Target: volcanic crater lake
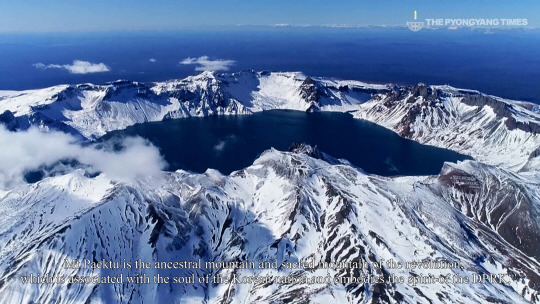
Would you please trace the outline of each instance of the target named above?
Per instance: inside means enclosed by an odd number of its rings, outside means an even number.
[[[264,151],[272,147],[285,152],[295,141],[318,147],[322,151],[336,158],[343,158],[367,172],[385,176],[406,175],[429,175],[438,174],[444,162],[453,162],[472,158],[449,150],[423,145],[411,140],[403,138],[391,131],[370,122],[353,118],[351,114],[331,112],[311,113],[286,110],[270,110],[251,115],[196,117],[139,124],[108,134],[101,140],[105,140],[128,136],[139,136],[147,139],[159,148],[168,164],[168,170],[182,169],[202,173],[209,168],[216,169],[225,175],[248,166]]]

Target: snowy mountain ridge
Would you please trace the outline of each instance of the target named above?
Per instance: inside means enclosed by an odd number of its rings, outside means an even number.
[[[354,113],[355,117],[368,120],[395,131],[402,136],[427,144],[446,148],[470,155],[481,161],[515,170],[537,170],[529,163],[535,157],[535,152],[540,146],[540,115],[535,104],[508,100],[471,91],[457,89],[446,86],[428,86],[420,84],[408,89],[400,89],[389,94],[377,94],[369,101],[360,105],[358,110]]]
[[[386,303],[540,303],[540,114],[536,105],[445,86],[414,86],[374,85],[361,82],[309,77],[299,73],[244,72],[230,74],[206,72],[180,80],[146,84],[122,80],[103,85],[66,85],[20,92],[0,91],[0,122],[12,132],[24,132],[32,127],[70,133],[85,142],[133,124],[194,116],[247,114],[270,109],[290,109],[306,111],[349,111],[357,118],[369,120],[419,142],[455,150],[472,156],[476,159],[445,164],[438,176],[384,177],[373,175],[304,144],[294,144],[289,151],[266,150],[249,166],[225,176],[211,168],[201,175],[184,171],[165,172],[155,169],[147,176],[124,180],[76,163],[60,166],[57,175],[0,191],[0,303]],[[57,276],[123,275],[132,277],[142,271],[134,269],[62,268],[64,259],[98,261],[144,260],[153,262],[274,260],[293,263],[307,260],[322,263],[364,261],[367,267],[352,269],[254,269],[224,268],[220,269],[146,270],[148,276],[159,273],[165,276],[218,275],[224,278],[262,276],[310,277],[314,276],[383,278],[384,283],[372,281],[364,283],[276,284],[261,282],[250,284],[32,284],[23,283],[20,277],[35,274]],[[393,274],[420,280],[430,275],[470,277],[481,274],[503,274],[505,283],[467,284],[413,282],[402,284],[385,283]],[[460,261],[460,269],[395,269],[375,266],[390,259],[404,263],[414,261]],[[109,156],[105,153],[92,157],[98,160]],[[64,138],[55,144],[73,144]],[[80,154],[78,148],[65,156]],[[26,144],[32,137],[20,141]]]
[[[259,111],[273,109],[289,109],[305,111],[352,111],[355,117],[368,120],[393,130],[402,136],[410,138],[425,144],[446,148],[470,155],[481,161],[518,171],[536,170],[538,161],[533,154],[540,146],[540,113],[537,105],[482,94],[477,91],[458,89],[447,86],[429,86],[422,84],[414,86],[378,85],[361,82],[310,77],[298,72],[264,72],[245,71],[237,73],[228,73],[205,72],[179,80],[145,84],[123,80],[101,85],[84,84],[78,85],[64,85],[43,89],[17,92],[11,91],[0,91],[0,121],[13,130],[23,130],[33,126],[61,130],[92,140],[114,130],[122,129],[137,123],[196,116],[248,114]]]
[[[467,161],[444,169],[440,177],[423,178],[386,178],[368,175],[346,164],[331,163],[313,156],[322,155],[310,148],[296,148],[290,152],[266,151],[249,167],[224,176],[212,170],[200,175],[182,171],[163,173],[161,178],[129,184],[113,182],[102,176],[89,178],[81,170],[62,176],[49,178],[8,193],[0,199],[0,241],[3,249],[0,253],[0,301],[14,303],[139,303],[171,301],[186,303],[250,303],[255,302],[326,303],[330,301],[344,303],[401,302],[482,303],[488,301],[511,303],[540,302],[540,268],[538,248],[525,254],[527,246],[509,244],[499,229],[520,232],[514,225],[488,225],[478,218],[467,216],[465,210],[480,208],[481,204],[474,202],[462,212],[452,205],[452,196],[473,195],[467,186],[451,184],[451,176],[484,174],[499,179],[496,168]],[[506,284],[387,284],[379,283],[357,284],[135,284],[81,284],[35,285],[22,283],[18,278],[29,273],[48,273],[52,275],[134,275],[141,270],[103,269],[66,269],[58,266],[66,259],[131,260],[161,261],[194,260],[213,261],[278,260],[279,264],[307,259],[321,262],[367,261],[368,268],[361,269],[332,269],[316,270],[227,268],[212,270],[148,270],[148,274],[205,276],[207,272],[224,277],[295,275],[344,277],[379,276],[387,279],[391,274],[418,277],[434,274],[470,276],[480,273],[506,273]],[[461,262],[462,269],[379,269],[373,264],[390,259],[402,262],[427,260]],[[486,191],[513,190],[487,179],[478,185]],[[536,205],[520,214],[511,212],[510,217],[538,211]],[[539,222],[537,216],[530,223],[537,236]],[[489,218],[497,212],[487,208]],[[502,180],[515,181],[510,174]],[[533,246],[536,238],[526,241]]]
[[[40,90],[34,90],[18,92],[8,91],[0,92],[0,119],[13,128],[24,129],[32,125],[61,129],[91,139],[99,137],[110,131],[122,129],[137,123],[194,116],[244,114],[271,109],[318,110],[345,110],[368,99],[370,94],[343,94],[339,89],[340,82],[325,87],[300,73],[258,73],[247,71],[233,74],[221,74],[213,72],[206,72],[180,80],[174,80],[160,83],[146,84],[122,80],[103,85],[84,84],[71,86],[63,85]],[[370,89],[372,86],[358,82],[346,83],[346,85],[359,89]],[[319,98],[320,91],[325,94],[324,98]]]

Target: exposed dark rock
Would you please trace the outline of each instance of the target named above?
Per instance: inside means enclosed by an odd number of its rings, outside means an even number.
[[[13,131],[19,129],[19,125],[17,120],[16,118],[11,111],[7,110],[4,113],[0,114],[0,123],[2,123],[8,130]]]
[[[510,178],[506,178],[504,172],[492,172],[492,170],[499,170],[487,165],[477,165],[482,167],[472,172],[482,172],[480,176],[456,169],[453,165],[445,164],[438,178],[439,184],[443,187],[442,194],[456,209],[460,210],[469,217],[473,218],[489,227],[498,233],[508,242],[528,255],[540,260],[540,227],[536,219],[540,217],[539,209],[535,206],[534,198],[529,197],[527,190]]]
[[[498,117],[501,118],[503,117],[507,119],[505,123],[508,129],[512,130],[514,129],[518,129],[536,134],[540,133],[540,125],[533,123],[526,123],[516,120],[513,116],[513,105],[508,104],[504,102],[485,95],[477,94],[467,94],[463,96],[462,101],[464,103],[471,106],[490,106]]]
[[[540,156],[540,147],[539,147],[534,151],[532,152],[529,158],[530,161],[532,159]]]
[[[289,147],[288,151],[291,152],[305,154],[309,156],[315,158],[320,159],[324,158],[322,153],[316,146],[314,147],[304,143],[294,143]]]
[[[307,77],[303,82],[300,88],[301,92],[300,94],[303,99],[308,103],[311,103],[316,105],[320,105],[320,93],[321,93],[318,87],[316,82],[311,78]]]

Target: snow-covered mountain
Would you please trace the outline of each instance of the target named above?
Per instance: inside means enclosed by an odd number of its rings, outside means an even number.
[[[540,112],[535,104],[509,100],[487,95],[474,91],[457,89],[447,86],[428,86],[423,83],[412,87],[399,88],[390,93],[375,94],[370,101],[360,105],[354,116],[371,121],[395,131],[402,136],[413,139],[422,143],[446,148],[470,155],[481,161],[517,170],[524,169],[530,170],[539,167],[527,165],[529,161],[536,157],[534,153],[540,146]]]
[[[62,85],[44,89],[27,91],[0,91],[0,121],[13,130],[23,130],[33,126],[56,129],[71,133],[93,140],[113,130],[118,130],[137,123],[194,116],[244,114],[271,109],[290,109],[306,111],[354,111],[355,117],[371,121],[395,131],[401,135],[423,143],[453,150],[470,155],[478,160],[516,170],[536,170],[538,161],[533,152],[540,148],[540,107],[531,103],[508,100],[483,94],[476,91],[458,89],[447,86],[429,86],[422,84],[414,86],[379,85],[325,78],[309,77],[301,73],[285,72],[264,72],[245,71],[237,73],[206,72],[180,80],[146,84],[128,81],[118,81],[103,85]]]
[[[540,303],[540,114],[538,106],[445,86],[412,86],[378,85],[306,76],[300,73],[244,72],[230,74],[207,72],[181,80],[147,84],[119,81],[103,85],[66,85],[31,91],[0,91],[0,123],[16,133],[34,126],[46,130],[58,130],[78,136],[83,141],[93,140],[109,132],[138,123],[194,116],[246,114],[269,109],[292,109],[306,111],[351,111],[356,118],[369,120],[422,143],[447,148],[473,156],[475,160],[445,164],[438,176],[387,178],[368,174],[342,160],[337,160],[307,145],[294,145],[289,152],[267,150],[250,166],[225,176],[212,169],[201,175],[183,171],[160,173],[151,177],[121,181],[82,167],[34,183],[0,191],[0,303],[324,303]],[[363,284],[272,284],[261,282],[254,284],[48,284],[23,284],[19,277],[31,274],[70,275],[135,275],[140,273],[180,276],[217,274],[227,278],[252,276],[331,277],[366,276],[387,279],[394,275],[424,278],[429,274],[471,277],[475,274],[505,274],[505,283],[471,284],[434,283],[402,284],[370,282]],[[71,269],[60,267],[65,259],[111,260],[178,261],[188,260],[219,261],[261,260],[331,262],[367,261],[364,268],[351,270],[336,267],[328,269],[247,269],[233,268],[206,270]],[[407,269],[377,268],[377,263],[391,259],[397,262],[424,261],[461,261],[462,269]]]
[[[16,92],[10,91],[0,91],[0,119],[12,129],[25,129],[32,125],[63,130],[93,140],[113,130],[123,129],[137,123],[195,116],[238,114],[245,114],[270,109],[321,110],[347,110],[370,99],[370,92],[376,89],[385,89],[385,86],[371,85],[359,82],[322,80],[316,81],[300,73],[273,73],[247,71],[239,73],[225,74],[206,72],[180,80],[147,84],[128,81],[118,81],[103,85],[84,84],[80,85],[64,85],[38,90]]]
[[[308,146],[297,146],[289,152],[270,150],[264,153],[249,167],[224,176],[213,170],[200,174],[177,171],[134,184],[118,183],[101,176],[89,178],[80,170],[23,187],[0,198],[0,245],[0,302],[5,303],[159,303],[163,302],[220,303],[382,303],[484,303],[488,302],[513,303],[540,302],[540,265],[538,258],[538,187],[518,179],[509,172],[472,161],[446,166],[439,177],[418,178],[406,177],[392,179],[369,175],[345,163],[339,162]],[[157,274],[179,276],[218,274],[226,278],[247,278],[254,275],[355,277],[368,276],[387,278],[393,275],[424,277],[430,274],[469,276],[486,273],[507,274],[504,284],[454,284],[450,283],[386,284],[374,282],[363,284],[269,284],[261,282],[254,284],[91,284],[36,285],[21,283],[19,277],[33,273],[48,273],[52,275],[135,275],[142,272],[150,276]],[[296,262],[307,259],[316,263],[362,261],[368,263],[361,269],[252,269],[230,268],[207,270],[66,269],[59,266],[66,259],[168,261],[188,260],[217,261],[258,261]],[[516,185],[534,190],[536,203],[501,212],[478,199],[458,200],[457,197],[474,197],[475,187],[482,189],[478,196],[497,191],[515,192]],[[376,263],[391,260],[404,263],[412,261],[461,261],[461,269],[404,269],[378,268]],[[513,204],[502,195],[491,200],[490,204],[506,207]],[[526,225],[516,225],[515,217],[528,221]],[[459,184],[478,177],[476,184]]]

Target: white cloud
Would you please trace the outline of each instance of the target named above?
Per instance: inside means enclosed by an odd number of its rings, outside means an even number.
[[[46,65],[42,63],[33,64],[34,67],[38,69],[64,69],[68,71],[73,74],[86,74],[93,73],[106,72],[111,71],[109,67],[103,63],[93,63],[86,61],[78,60],[74,60],[72,64],[58,65],[60,64],[50,64]]]
[[[226,142],[225,141],[221,141],[219,142],[215,145],[214,145],[213,149],[218,153],[222,152],[224,149],[226,145]]]
[[[149,61],[152,63],[156,63],[157,61],[158,60],[154,58],[150,58]]]
[[[130,182],[140,177],[152,176],[158,174],[166,165],[157,148],[144,139],[132,137],[124,139],[116,144],[123,148],[118,151],[103,146],[99,147],[94,145],[84,146],[80,145],[73,136],[56,131],[46,132],[35,128],[19,132],[10,132],[0,125],[0,147],[10,147],[0,150],[0,188],[8,189],[24,183],[24,177],[25,173],[45,167],[54,167],[61,160],[75,160],[90,172],[102,172],[109,178],[116,180]]]
[[[195,69],[197,71],[216,71],[225,70],[223,71],[229,70],[230,67],[235,64],[235,60],[228,60],[222,59],[210,60],[208,56],[200,56],[202,57],[194,58],[190,57],[186,58],[180,62],[180,64],[187,65],[193,65],[191,64],[197,65]]]
[[[238,141],[238,139],[236,135],[232,134],[231,135],[227,135],[224,139],[220,140],[218,143],[213,146],[213,150],[215,151],[217,155],[221,154],[222,151],[229,145]]]

